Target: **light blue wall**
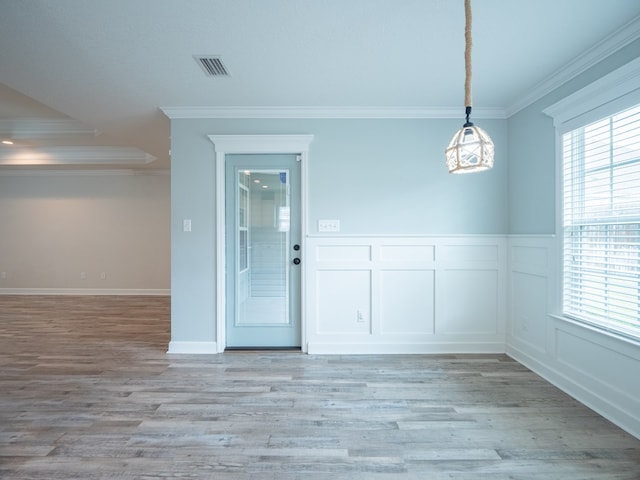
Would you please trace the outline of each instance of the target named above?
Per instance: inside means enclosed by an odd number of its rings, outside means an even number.
[[[214,267],[214,194],[213,190],[214,174],[214,161],[211,141],[192,134],[183,122],[173,122],[172,127],[171,206],[171,287],[172,291],[171,314],[172,341],[215,341],[215,326],[213,322],[215,309],[214,300],[215,272]],[[182,232],[182,219],[192,219],[192,232],[188,233]]]
[[[172,341],[215,341],[215,285],[214,150],[207,134],[314,134],[309,160],[308,233],[315,234],[318,219],[340,219],[342,234],[555,234],[556,224],[555,133],[552,120],[541,111],[545,108],[638,56],[640,52],[639,39],[506,120],[474,120],[490,133],[496,146],[496,163],[493,170],[475,175],[449,175],[444,167],[443,151],[452,135],[460,126],[462,120],[303,120],[244,119],[232,120],[172,120]],[[192,233],[182,233],[182,221],[185,217],[192,220]]]
[[[555,131],[552,119],[541,112],[546,108],[630,61],[640,56],[640,40],[632,43],[526,108],[509,118],[508,123],[508,157],[509,161],[508,182],[509,214],[508,231],[512,234],[554,234],[556,229],[556,160]]]
[[[317,233],[317,219],[340,219],[342,234],[506,234],[508,215],[507,188],[507,121],[473,119],[491,135],[496,147],[496,163],[493,170],[473,175],[450,175],[444,164],[444,151],[451,137],[464,121],[454,120],[172,120],[172,147],[171,188],[172,196],[172,341],[215,341],[214,264],[215,235],[214,148],[207,135],[214,134],[314,134],[309,155],[308,225],[310,234]],[[182,232],[182,219],[192,219],[192,233]]]
[[[461,127],[461,121],[371,120],[334,120],[308,124],[309,133],[317,135],[311,146],[309,172],[310,233],[315,233],[318,218],[334,218],[340,220],[343,234],[473,234],[506,233],[507,194],[505,184],[507,174],[506,155],[506,130],[504,121],[486,121],[477,123],[490,132],[498,152],[495,169],[476,175],[450,175],[444,164],[444,150],[454,132]]]

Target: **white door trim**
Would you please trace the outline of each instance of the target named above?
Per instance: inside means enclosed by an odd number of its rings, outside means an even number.
[[[215,210],[216,240],[215,258],[216,264],[216,341],[218,353],[224,352],[226,345],[226,307],[225,275],[226,255],[225,228],[225,204],[226,200],[225,177],[226,154],[295,154],[301,156],[301,219],[302,243],[301,256],[303,269],[301,273],[301,319],[301,343],[303,352],[307,351],[305,311],[306,311],[305,266],[305,259],[307,228],[307,188],[308,184],[307,169],[309,147],[314,135],[239,135],[207,135],[213,144],[216,153],[215,168],[216,206]]]

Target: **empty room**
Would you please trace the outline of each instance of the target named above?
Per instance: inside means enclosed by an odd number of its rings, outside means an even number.
[[[0,25],[0,479],[216,479],[640,480],[640,2],[634,0],[125,0],[3,0]]]

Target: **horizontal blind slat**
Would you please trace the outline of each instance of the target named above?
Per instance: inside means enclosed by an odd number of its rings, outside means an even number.
[[[564,134],[562,138],[563,173],[563,309],[566,314],[611,329],[640,337],[640,105]]]

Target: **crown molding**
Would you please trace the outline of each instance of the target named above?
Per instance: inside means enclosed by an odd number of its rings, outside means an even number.
[[[437,107],[433,108],[423,107],[311,107],[307,106],[285,107],[230,106],[226,107],[161,107],[162,112],[170,119],[310,119],[459,119],[464,117],[464,107]],[[491,119],[507,119],[506,112],[501,108],[474,108],[474,118]]]
[[[638,16],[594,46],[580,55],[546,79],[505,109],[506,117],[510,117],[561,86],[565,83],[579,75],[640,37],[640,16]]]
[[[80,135],[85,135],[96,136],[100,133],[95,129],[91,129],[82,123],[72,119],[56,118],[34,118],[0,118],[0,136],[18,139],[43,138],[50,138],[59,136]]]
[[[103,146],[95,147],[45,147],[34,149],[15,148],[11,146],[0,146],[0,165],[25,166],[38,165],[42,166],[53,165],[144,165],[153,161],[157,158],[136,148]]]

